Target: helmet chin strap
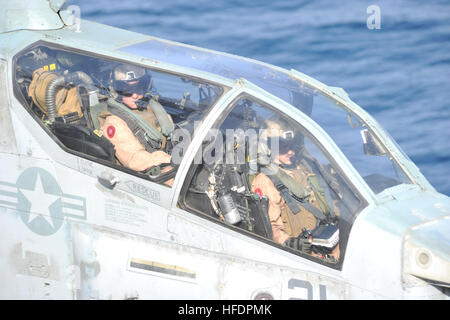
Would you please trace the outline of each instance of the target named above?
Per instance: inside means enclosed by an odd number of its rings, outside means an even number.
[[[292,163],[290,164],[284,164],[280,162],[280,164],[279,164],[281,168],[290,170],[291,169],[295,169],[297,166],[297,161],[295,160],[290,162]]]
[[[138,108],[139,111],[146,111],[148,107],[149,102],[142,99],[140,99],[135,102],[135,103]]]
[[[119,93],[115,99],[118,102],[126,106],[131,109],[136,110],[142,111],[146,111],[148,107],[148,101],[141,99],[135,101],[135,105],[137,106],[137,109],[134,109],[124,102],[123,99],[124,96],[120,94]]]

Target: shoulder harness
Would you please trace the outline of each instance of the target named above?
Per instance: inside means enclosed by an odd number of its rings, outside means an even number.
[[[281,170],[277,170],[276,173],[268,176],[274,184],[274,185],[280,193],[289,208],[293,214],[297,214],[301,211],[301,207],[308,211],[316,217],[318,221],[326,220],[327,215],[328,216],[334,217],[334,211],[332,206],[331,197],[327,188],[323,186],[321,179],[315,174],[307,179],[308,183],[312,189],[318,201],[321,210],[317,208],[307,201],[308,196],[306,190],[304,190],[300,193],[296,190],[292,186],[297,185],[296,180]],[[307,165],[308,170],[312,168],[304,162],[302,165]]]
[[[129,108],[111,98],[107,100],[107,110],[111,113],[119,117],[124,120],[132,132],[149,153],[160,149],[162,145],[162,133],[152,126],[143,120],[136,114],[132,112]]]

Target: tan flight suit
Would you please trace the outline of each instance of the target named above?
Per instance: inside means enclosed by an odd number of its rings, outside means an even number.
[[[303,228],[310,230],[314,229],[317,221],[313,214],[300,206],[301,211],[294,215],[287,205],[272,181],[268,176],[260,172],[254,179],[252,183],[252,190],[254,191],[259,188],[264,196],[265,194],[269,199],[269,217],[271,222],[273,234],[273,240],[283,245],[287,239],[291,237],[296,237],[301,233]],[[313,206],[321,210],[315,195],[307,180],[309,174],[304,170],[302,166],[298,166],[295,170],[283,170],[296,180],[302,186],[307,190],[309,195],[308,200]]]
[[[294,215],[287,205],[270,178],[263,173],[259,173],[254,179],[252,183],[252,190],[260,189],[263,195],[266,195],[269,199],[269,207],[268,212],[272,228],[273,236],[273,240],[278,243],[283,244],[291,237],[296,237],[301,233],[303,228],[310,230],[315,228],[317,220],[314,215],[302,207],[299,207],[301,211]],[[320,210],[320,204],[313,190],[310,186],[307,180],[308,176],[315,176],[306,170],[302,166],[298,166],[295,170],[283,170],[294,178],[307,190],[309,195],[308,200],[313,206]],[[337,261],[340,259],[340,248],[338,244],[329,255]],[[339,217],[339,211],[337,206],[333,202],[334,213]],[[323,258],[320,254],[312,252],[311,255],[318,257]]]
[[[133,133],[124,120],[117,116],[106,111],[99,115],[100,128],[103,133],[111,142],[114,146],[116,156],[122,165],[128,168],[138,171],[143,171],[153,166],[159,165],[163,163],[170,163],[171,156],[162,151],[148,152]],[[132,110],[136,113],[143,119],[156,128],[160,129],[156,124],[156,118],[151,110],[147,111]]]
[[[113,115],[109,115],[104,120],[103,124],[101,124],[101,130],[105,136],[109,139],[114,146],[116,156],[122,165],[128,168],[138,171],[143,171],[153,166],[162,164],[163,163],[169,163],[171,158],[168,154],[162,151],[157,151],[149,153],[132,132],[124,120],[117,116]]]

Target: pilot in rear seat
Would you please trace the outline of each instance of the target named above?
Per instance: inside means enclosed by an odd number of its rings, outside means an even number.
[[[291,129],[288,123],[280,118],[266,120],[267,146],[273,146],[269,142],[272,137],[278,137],[279,145],[278,157],[274,160],[277,174],[270,174],[258,173],[254,178],[252,184],[252,191],[261,196],[267,196],[269,200],[268,212],[272,228],[273,240],[278,243],[286,245],[302,252],[327,259],[335,263],[339,258],[339,243],[334,247],[331,253],[325,257],[312,249],[310,233],[317,229],[319,221],[325,220],[332,210],[334,215],[339,215],[338,210],[333,201],[328,201],[318,182],[319,176],[314,174],[306,155],[298,155],[294,162],[295,150],[304,150],[303,141],[304,137]],[[332,208],[330,208],[330,202],[332,202]]]

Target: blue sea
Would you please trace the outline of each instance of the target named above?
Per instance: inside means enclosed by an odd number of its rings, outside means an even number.
[[[286,0],[276,1],[237,0],[193,1],[170,0],[166,1],[146,0],[113,1],[109,0],[67,0],[67,4],[81,6],[81,18],[171,40],[248,57],[289,69],[294,68],[327,84],[344,88],[353,100],[370,113],[381,123],[410,157],[439,192],[450,195],[450,1],[389,0],[315,1]],[[374,12],[366,9],[371,5],[378,5],[380,16],[379,29],[369,29],[367,23]]]

